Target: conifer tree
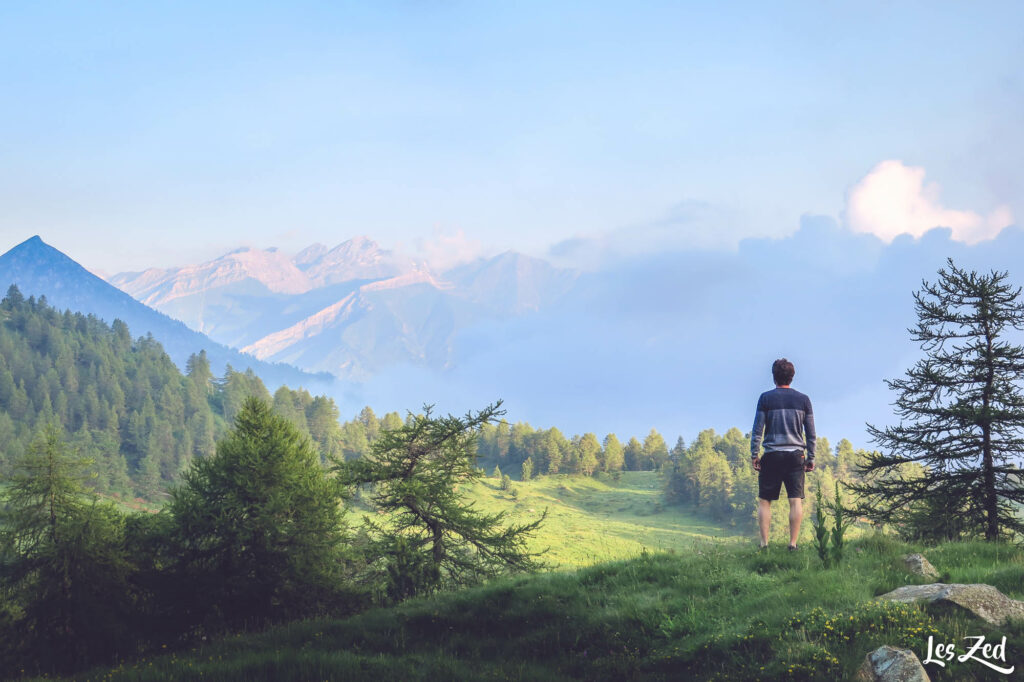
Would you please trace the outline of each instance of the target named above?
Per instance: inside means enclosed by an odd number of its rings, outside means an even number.
[[[846,480],[855,471],[856,459],[856,454],[852,444],[849,440],[844,438],[839,441],[836,447],[835,458],[837,477],[842,480]]]
[[[599,465],[599,457],[601,454],[601,445],[594,433],[585,433],[579,440],[577,444],[578,466],[579,473],[588,476],[592,475]]]
[[[641,470],[643,461],[643,449],[641,444],[637,438],[632,437],[627,443],[624,449],[624,467],[626,470],[633,471]]]
[[[358,420],[365,429],[365,437],[368,442],[376,439],[380,429],[380,422],[371,407],[367,406],[359,413]]]
[[[434,417],[430,406],[425,406],[423,414],[413,415],[402,428],[381,432],[366,458],[338,463],[337,470],[342,480],[350,484],[376,483],[373,502],[378,509],[390,513],[392,521],[387,527],[367,518],[368,525],[376,532],[382,550],[386,553],[396,537],[406,537],[401,556],[392,556],[388,566],[397,561],[429,568],[420,572],[423,584],[403,587],[403,595],[431,591],[439,587],[469,584],[504,572],[539,568],[538,554],[527,550],[524,542],[544,520],[546,513],[530,523],[505,525],[506,512],[487,514],[478,510],[460,494],[459,485],[478,479],[485,474],[476,466],[475,436],[481,424],[490,422],[503,413],[498,402],[473,415]]]
[[[605,438],[603,442],[603,464],[605,472],[614,472],[621,471],[624,465],[624,448],[614,433],[610,433]]]
[[[564,436],[558,428],[552,427],[545,434],[543,438],[541,454],[542,460],[544,464],[543,468],[545,473],[551,475],[559,473],[563,467],[566,452],[568,448],[568,443]]]
[[[125,640],[124,624],[130,611],[127,560],[120,550],[123,546],[123,517],[110,505],[90,501],[84,484],[93,477],[89,470],[92,462],[69,453],[58,426],[52,423],[43,427],[22,458],[15,463],[0,516],[0,584],[18,607],[18,616],[9,631],[0,633],[0,639],[20,656],[45,670],[62,670],[110,655]]]
[[[345,534],[337,487],[327,477],[315,445],[288,420],[272,412],[268,403],[251,395],[242,402],[232,431],[218,443],[215,456],[195,459],[182,475],[182,484],[172,489],[169,512],[174,521],[182,558],[179,572],[189,588],[183,590],[182,605],[198,614],[205,612],[212,622],[244,625],[323,612],[336,596]],[[183,594],[194,596],[190,604]]]
[[[659,470],[665,463],[669,457],[667,445],[662,435],[652,428],[646,438],[644,439],[642,452],[643,462],[642,469],[646,469]]]
[[[1009,285],[1007,272],[992,271],[987,275],[959,268],[949,258],[936,283],[922,282],[922,289],[914,293],[917,326],[908,331],[926,354],[902,378],[886,382],[898,395],[895,405],[900,424],[883,428],[868,425],[869,434],[886,452],[870,452],[859,467],[866,480],[849,487],[862,496],[857,513],[876,521],[906,523],[923,506],[958,510],[956,524],[965,524],[966,535],[982,535],[990,541],[1024,531],[1024,523],[1013,506],[1024,502],[1021,472],[1013,460],[1024,450],[1024,397],[1019,382],[1024,372],[1024,347],[1008,342],[1007,334],[1024,328],[1024,304],[1020,299],[1021,288]]]
[[[397,412],[389,412],[384,415],[380,422],[380,430],[386,431],[387,430],[393,430],[401,428],[403,424],[401,417]]]

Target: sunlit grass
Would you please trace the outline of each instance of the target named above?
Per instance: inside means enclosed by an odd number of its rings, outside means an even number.
[[[513,481],[514,493],[500,490],[500,480],[488,477],[463,487],[465,494],[480,510],[488,513],[507,512],[507,522],[523,523],[535,520],[547,509],[547,518],[528,544],[530,551],[545,551],[544,560],[554,567],[582,567],[609,560],[634,557],[645,551],[685,551],[696,541],[714,539],[738,543],[744,536],[751,544],[754,538],[752,525],[744,530],[713,522],[678,507],[664,507],[661,480],[658,472],[646,471],[587,477],[561,475],[540,477],[529,481]],[[366,511],[358,508],[353,510],[353,524]]]

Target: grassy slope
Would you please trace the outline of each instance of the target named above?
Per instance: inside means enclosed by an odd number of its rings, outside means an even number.
[[[690,547],[694,541],[715,538],[739,541],[738,531],[721,526],[675,507],[662,508],[661,479],[656,472],[623,472],[617,480],[610,476],[595,478],[560,475],[513,483],[517,496],[500,490],[497,479],[484,479],[467,488],[467,495],[481,510],[489,513],[508,511],[508,521],[522,523],[536,519],[547,508],[548,516],[529,546],[534,551],[547,550],[544,559],[557,567],[579,567],[610,560],[639,556],[643,549],[677,551]]]
[[[622,472],[618,479],[603,474],[596,478],[559,475],[512,483],[517,495],[501,490],[497,479],[487,477],[463,488],[466,497],[485,513],[507,512],[507,523],[523,523],[534,520],[546,509],[548,513],[545,521],[528,543],[530,551],[546,551],[542,558],[553,567],[566,568],[586,566],[605,561],[639,556],[642,551],[680,551],[700,540],[717,539],[727,542],[742,542],[741,529],[725,527],[677,507],[662,507],[661,477],[655,472]],[[368,510],[363,506],[355,505],[349,522],[355,525]],[[753,524],[745,533],[747,542],[754,542]]]
[[[962,642],[963,635],[988,633],[993,640],[1008,634],[1007,663],[1024,667],[1024,623],[990,631],[965,619],[932,616],[915,607],[872,604],[871,597],[915,580],[901,571],[899,556],[912,548],[884,538],[867,537],[854,542],[842,567],[825,570],[808,549],[792,554],[775,548],[759,554],[750,546],[698,540],[684,553],[660,553],[583,568],[500,580],[481,587],[413,601],[347,618],[296,623],[260,634],[235,637],[191,651],[165,655],[79,678],[101,680],[342,680],[353,679],[404,680],[464,679],[559,680],[697,679],[701,680],[848,679],[867,652],[885,643],[909,647],[923,658],[929,633],[942,642]],[[954,543],[924,550],[948,582],[988,582],[1017,599],[1024,598],[1024,549],[980,543]],[[928,666],[933,680],[1011,679],[970,661],[943,669]]]

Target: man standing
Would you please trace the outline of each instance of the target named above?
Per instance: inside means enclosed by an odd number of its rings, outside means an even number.
[[[802,520],[805,472],[813,471],[816,437],[811,403],[809,397],[789,387],[795,373],[794,364],[783,358],[774,362],[772,368],[775,389],[762,393],[758,400],[751,438],[751,452],[753,468],[759,472],[758,518],[760,533],[760,547],[767,547],[771,516],[770,503],[779,498],[781,487],[785,484],[790,506],[789,522],[790,530],[789,551],[795,550]],[[760,456],[763,430],[764,456]]]

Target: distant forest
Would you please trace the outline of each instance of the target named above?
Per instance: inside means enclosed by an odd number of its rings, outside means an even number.
[[[689,445],[680,436],[672,448],[668,448],[662,435],[652,428],[642,443],[634,436],[624,446],[613,432],[600,441],[594,432],[567,438],[556,428],[535,430],[528,424],[500,422],[481,426],[478,438],[478,452],[482,460],[506,476],[510,472],[528,480],[532,475],[569,474],[590,475],[622,471],[653,470],[663,472],[665,480],[665,503],[690,506],[704,516],[738,525],[753,523],[758,475],[750,463],[749,434],[732,427],[721,435],[710,429],[702,430]],[[827,438],[819,436],[817,441],[815,481],[820,483],[828,499],[832,499],[835,481],[852,481],[861,478],[857,467],[868,455],[867,451],[855,448],[849,440],[842,438],[834,448]]]
[[[63,427],[69,446],[80,455],[93,460],[96,477],[92,484],[100,492],[156,499],[194,457],[212,455],[216,442],[226,433],[246,396],[272,399],[263,383],[251,370],[237,371],[229,366],[223,378],[213,376],[205,352],[191,355],[183,375],[151,335],[133,339],[127,325],[116,319],[111,326],[92,315],[58,311],[48,305],[45,297],[25,299],[14,285],[0,304],[0,457],[0,472],[23,455],[35,432],[51,421]],[[345,442],[333,399],[283,387],[273,397],[274,409],[291,420],[318,445],[324,456],[341,454]]]

